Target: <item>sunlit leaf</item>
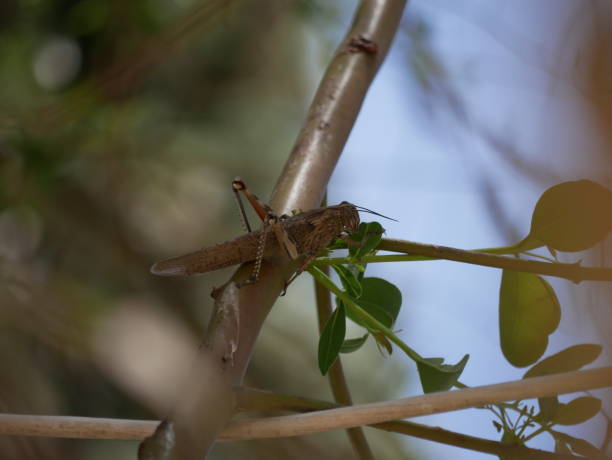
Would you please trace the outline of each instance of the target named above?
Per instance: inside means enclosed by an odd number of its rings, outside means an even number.
[[[345,307],[341,303],[335,310],[325,325],[320,337],[318,351],[318,362],[321,373],[325,375],[336,359],[339,353],[344,340],[346,330]]]
[[[443,358],[425,358],[417,362],[417,367],[423,390],[426,393],[449,390],[456,382],[460,376],[470,356],[466,354],[456,365],[443,364]]]
[[[369,335],[366,333],[361,337],[350,339],[345,339],[340,349],[340,353],[351,353],[358,350],[366,341]]]
[[[555,451],[553,452],[560,454],[571,455],[571,450],[570,450],[565,442],[559,439],[555,438]]]
[[[525,373],[524,378],[547,375],[565,372],[575,371],[592,362],[598,357],[602,349],[600,345],[594,344],[578,344],[570,347],[562,351],[548,357],[536,364]]]
[[[554,430],[550,430],[550,432],[555,438],[563,442],[570,447],[573,452],[577,454],[589,457],[599,458],[603,457],[603,453],[596,447],[587,441],[583,439],[574,437],[565,433],[559,432]]]
[[[535,274],[503,270],[500,292],[499,319],[501,348],[504,355],[509,362],[515,366],[522,367],[529,365],[537,361],[545,351],[548,343],[548,337],[558,326],[560,319],[560,307],[554,291],[547,281]]]
[[[582,423],[597,415],[601,409],[601,400],[594,397],[587,396],[577,398],[566,404],[560,403],[554,415],[551,420],[561,425],[573,425]]]
[[[580,251],[591,247],[603,239],[608,233],[612,227],[612,192],[598,183],[589,180],[568,181],[554,186],[545,191],[538,201],[533,212],[529,237],[534,238],[553,249],[568,252]]]

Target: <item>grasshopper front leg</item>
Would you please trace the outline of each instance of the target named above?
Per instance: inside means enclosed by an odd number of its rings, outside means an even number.
[[[238,202],[242,218],[249,232],[252,232],[240,197],[239,191],[243,193],[263,223],[263,227],[258,248],[254,269],[250,278],[239,285],[254,283],[258,278],[262,263],[265,247],[267,232],[271,228],[275,235],[280,247],[284,249],[292,260],[298,259],[299,255],[296,245],[291,239],[282,224],[282,222],[268,205],[262,202],[246,185],[238,176],[232,183],[232,187]]]

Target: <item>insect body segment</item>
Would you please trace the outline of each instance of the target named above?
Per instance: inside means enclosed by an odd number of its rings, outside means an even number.
[[[277,257],[280,251],[285,252],[292,261],[304,256],[304,260],[290,282],[307,267],[314,258],[337,237],[356,231],[359,224],[359,217],[356,206],[344,201],[337,205],[315,209],[279,219],[268,206],[264,204],[237,178],[232,185],[238,199],[245,223],[250,230],[238,193],[242,191],[263,221],[261,230],[252,231],[237,238],[198,250],[188,254],[159,261],[150,268],[153,274],[164,276],[186,276],[215,270],[242,263],[255,261],[255,265],[252,275],[244,284],[256,281],[263,260],[272,257]]]

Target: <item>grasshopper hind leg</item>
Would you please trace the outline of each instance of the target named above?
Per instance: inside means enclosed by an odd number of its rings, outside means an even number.
[[[265,245],[269,228],[269,225],[264,225],[259,239],[257,252],[256,257],[254,264],[253,270],[250,277],[247,279],[238,283],[237,282],[237,287],[241,287],[245,285],[254,283],[258,280],[261,269],[265,249]]]

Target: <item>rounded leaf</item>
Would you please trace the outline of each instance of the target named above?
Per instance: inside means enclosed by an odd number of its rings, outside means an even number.
[[[555,423],[562,425],[574,425],[582,423],[597,415],[601,409],[601,400],[594,397],[587,396],[577,398],[566,404],[560,403],[554,415],[551,420]]]
[[[548,357],[536,364],[525,373],[524,378],[547,375],[558,373],[575,371],[592,362],[598,357],[602,349],[601,345],[593,344],[578,344],[570,347],[562,351]]]
[[[362,293],[357,302],[359,304],[365,303],[371,305],[373,304],[377,305],[381,312],[384,312],[384,316],[389,319],[385,320],[376,316],[385,326],[392,327],[400,310],[402,299],[401,291],[393,284],[383,279],[375,277],[367,277],[362,279]]]
[[[603,239],[608,233],[612,227],[612,192],[598,183],[589,180],[568,181],[551,187],[544,192],[538,201],[533,212],[529,237],[534,238],[553,249],[566,252],[573,252],[588,249]]]
[[[548,344],[548,337],[558,326],[560,319],[560,306],[554,291],[547,281],[535,274],[504,270],[500,287],[499,320],[501,349],[507,360],[516,367],[522,367],[532,364],[538,360],[545,351]]]

